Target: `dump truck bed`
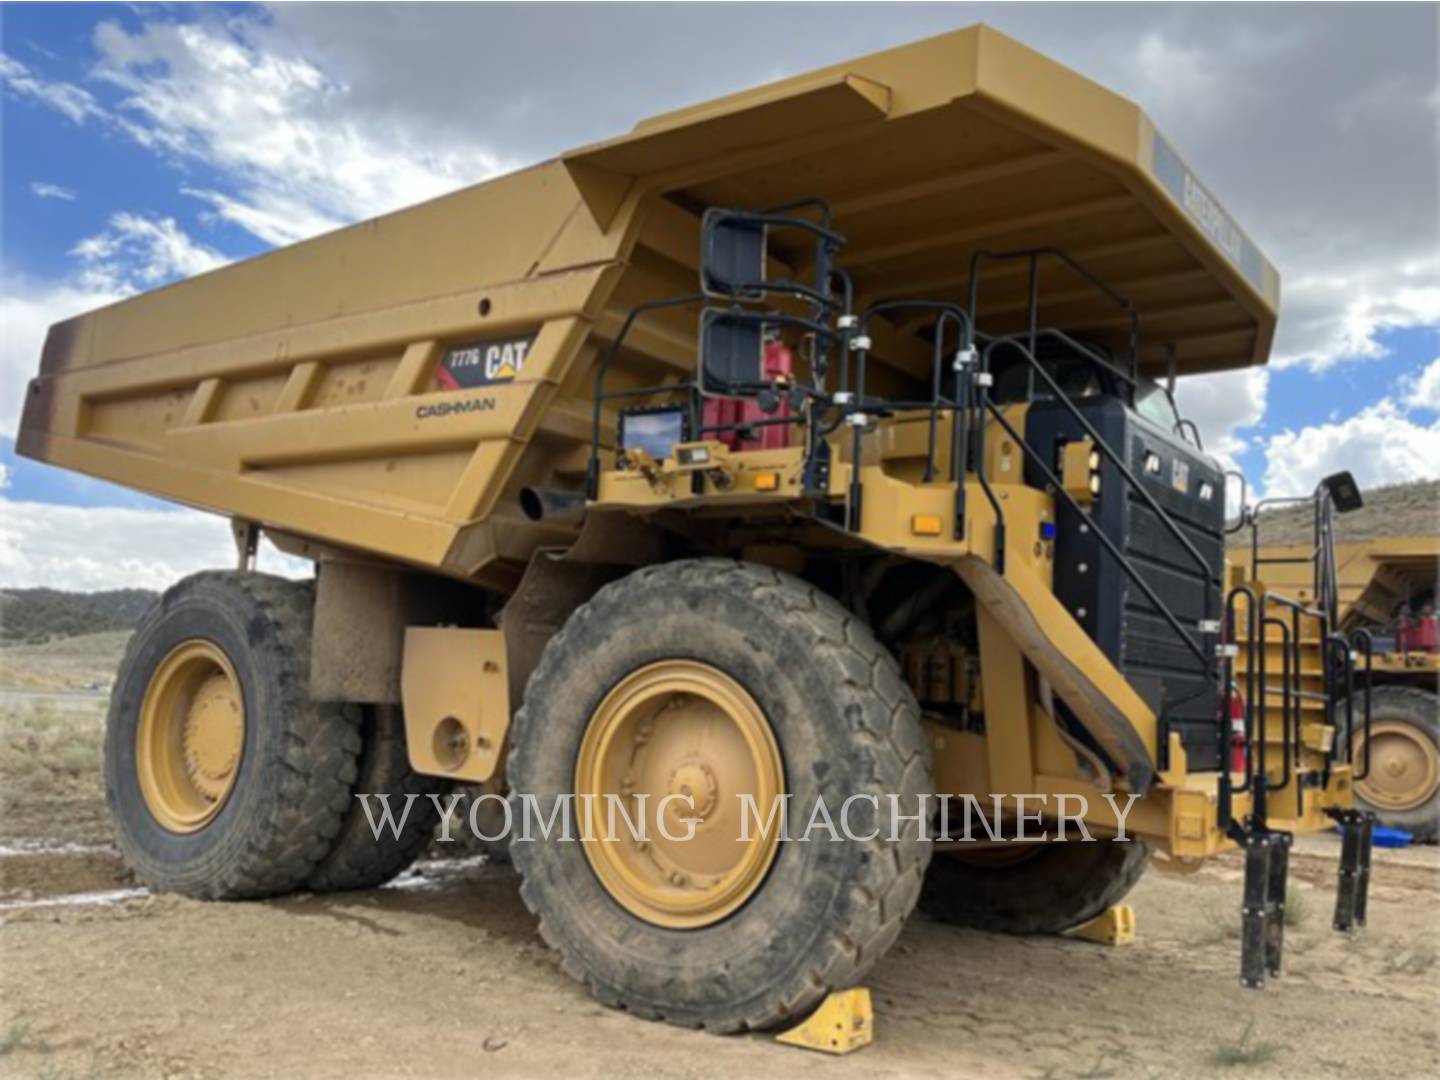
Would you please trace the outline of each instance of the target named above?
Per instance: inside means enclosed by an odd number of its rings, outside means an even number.
[[[1338,624],[1346,630],[1366,626],[1390,626],[1398,610],[1413,598],[1434,590],[1440,563],[1440,535],[1392,537],[1338,543],[1335,548],[1338,594]],[[1306,603],[1314,600],[1313,566],[1309,561],[1311,544],[1266,545],[1259,548],[1261,578],[1268,587]],[[1230,558],[1250,571],[1251,551],[1248,547],[1231,549]]]
[[[699,214],[708,206],[762,207],[815,196],[829,201],[858,290],[857,306],[898,295],[964,300],[974,253],[1044,246],[1061,248],[1128,295],[1141,324],[1139,367],[1150,374],[1208,372],[1265,362],[1274,332],[1279,288],[1275,271],[1138,107],[986,27],[972,27],[650,119],[627,135],[429,202],[127,300],[52,327],[27,400],[18,443],[22,454],[260,524],[298,550],[355,549],[506,589],[537,547],[568,538],[519,514],[516,497],[523,485],[575,484],[587,455],[594,363],[636,303],[696,291]],[[637,325],[617,363],[617,385],[686,379],[694,370],[695,314],[678,310]],[[1057,263],[1042,266],[1043,319],[1124,351],[1130,331],[1128,314]],[[995,335],[1023,329],[1030,286],[1022,266],[988,269],[978,299],[978,326]],[[919,326],[875,321],[875,358],[900,380],[928,372],[931,352]]]

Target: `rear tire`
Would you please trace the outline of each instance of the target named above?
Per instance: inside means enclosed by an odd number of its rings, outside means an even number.
[[[136,630],[120,667],[108,714],[104,762],[108,802],[122,855],[139,880],[151,888],[206,899],[250,899],[282,894],[301,886],[333,844],[346,811],[360,744],[354,725],[343,708],[313,702],[307,693],[313,594],[308,585],[253,573],[207,572],[189,577],[168,590]],[[173,677],[177,656],[191,666],[210,665],[196,676]]]
[[[956,855],[937,854],[930,864],[920,901],[921,910],[940,922],[982,930],[1018,934],[1052,934],[1066,931],[1096,918],[1127,895],[1141,877],[1147,865],[1149,849],[1143,842],[1099,840],[1090,843],[1077,841],[1040,845],[1033,856],[1009,865],[983,865]]]
[[[504,832],[505,820],[505,807],[502,803],[486,798],[477,811],[474,807],[473,802],[486,796],[501,796],[509,799],[510,793],[508,781],[502,771],[488,781],[469,786],[468,791],[470,803],[467,812],[467,830],[461,846],[463,851],[484,855],[491,865],[510,865],[510,836]]]
[[[318,893],[372,889],[389,881],[412,865],[432,841],[440,816],[433,795],[441,799],[451,784],[445,779],[416,773],[410,765],[402,711],[393,705],[363,706],[362,751],[345,821],[332,849],[307,879],[305,887]],[[409,799],[409,811],[398,831],[383,826],[377,838],[359,795],[387,796],[395,821],[399,821]],[[371,812],[379,822],[382,807],[371,799]]]
[[[818,796],[837,817],[844,799],[856,793],[879,797],[879,815],[853,814],[853,832],[882,831],[876,840],[831,842],[822,832],[810,842],[779,842],[768,868],[742,902],[712,922],[683,927],[642,919],[606,886],[581,843],[514,840],[510,856],[523,877],[522,896],[567,970],[604,1003],[650,1018],[723,1032],[767,1028],[808,1012],[832,990],[857,983],[893,942],[916,901],[930,850],[911,827],[889,843],[890,815],[885,793],[901,795],[906,812],[915,813],[916,796],[932,791],[928,753],[916,703],[894,660],[861,622],[830,598],[802,581],[767,568],[722,560],[692,560],[643,569],[606,587],[575,612],[545,649],[511,730],[509,776],[513,790],[549,808],[551,798],[575,792],[590,724],[637,674],[674,664],[710,669],[759,708],[783,759],[782,790],[791,796],[791,836],[803,833]],[[666,708],[682,703],[679,695],[653,715],[654,743],[665,743]],[[742,790],[722,768],[716,774],[721,800]]]
[[[1372,735],[1377,756],[1367,779],[1355,782],[1356,803],[1376,813],[1381,824],[1409,831],[1416,842],[1434,843],[1440,835],[1440,714],[1440,697],[1419,688],[1400,686],[1382,686],[1372,690]],[[1363,734],[1356,732],[1352,760],[1359,769],[1366,764]]]

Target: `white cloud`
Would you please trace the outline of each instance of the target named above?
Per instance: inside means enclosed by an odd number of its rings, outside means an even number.
[[[1162,100],[1174,107],[1205,100],[1214,94],[1221,72],[1203,47],[1173,40],[1164,32],[1156,30],[1144,34],[1133,54],[1135,74],[1153,108],[1157,107],[1154,102]]]
[[[1440,258],[1432,256],[1405,263],[1390,262],[1383,266],[1367,265],[1359,261],[1340,266],[1330,272],[1302,273],[1286,281],[1280,333],[1273,362],[1278,368],[1303,363],[1318,371],[1344,360],[1381,358],[1387,352],[1378,337],[1386,331],[1440,324]]]
[[[207,203],[213,213],[271,244],[286,244],[477,183],[513,166],[467,137],[440,141],[415,132],[405,118],[356,107],[351,90],[268,30],[262,20],[240,17],[223,20],[207,17],[191,23],[151,18],[133,33],[113,22],[100,22],[93,35],[98,58],[91,77],[118,90],[122,99],[108,107],[82,86],[39,78],[18,61],[0,55],[0,75],[13,92],[35,99],[78,123],[94,118],[183,167],[199,163],[219,173],[218,183],[187,185],[180,190]]]
[[[1405,404],[1413,408],[1419,408],[1440,413],[1440,357],[1437,357],[1415,377],[1405,383]]]
[[[76,197],[75,191],[59,185],[42,181],[32,181],[29,186],[30,192],[38,198],[68,201],[74,201]]]
[[[234,565],[234,545],[227,522],[220,517],[191,510],[166,511],[116,508],[82,508],[0,499],[0,587],[47,587],[83,591],[131,587],[162,590],[189,573]],[[311,564],[281,555],[273,549],[262,549],[262,569],[291,576],[309,576]]]
[[[117,301],[137,291],[216,268],[227,261],[223,256],[188,237],[172,219],[121,213],[112,216],[104,230],[81,241],[72,251],[80,267],[70,280],[41,284],[7,274],[4,294],[0,296],[0,436],[13,436],[17,428],[26,384],[37,371],[46,334],[50,325]]]
[[[49,81],[34,75],[24,64],[5,54],[0,54],[0,82],[15,95],[35,100],[59,112],[75,123],[80,124],[93,117],[103,117],[105,112],[88,91],[68,83]]]
[[[0,463],[0,491],[8,490],[11,484],[10,477],[9,466],[5,463]]]
[[[99,291],[126,293],[154,287],[173,279],[193,276],[223,266],[228,259],[189,237],[172,218],[151,218],[123,212],[112,215],[103,231],[80,241],[71,251],[81,264],[79,279],[86,287]]]
[[[1388,397],[1343,421],[1316,425],[1272,436],[1267,443],[1267,463],[1263,486],[1266,497],[1309,494],[1324,476],[1348,468],[1363,488],[1440,476],[1440,419],[1428,425],[1417,423]]]
[[[207,221],[217,217],[231,222],[268,244],[283,246],[339,227],[343,222],[321,213],[306,203],[274,194],[253,204],[213,190],[182,187],[182,193],[207,203],[214,209],[204,215]]]
[[[1263,367],[1177,379],[1176,392],[1177,405],[1182,416],[1195,422],[1202,434],[1206,451],[1218,457],[1227,468],[1239,468],[1236,457],[1244,450],[1247,441],[1242,432],[1260,422],[1265,414],[1270,374]]]
[[[183,161],[200,161],[220,171],[235,190],[228,192],[193,186],[182,189],[209,204],[214,212],[269,243],[288,243],[360,219],[430,198],[502,171],[498,158],[473,144],[439,145],[414,138],[402,125],[356,114],[349,106],[349,90],[302,55],[285,53],[272,39],[263,47],[255,42],[259,22],[241,19],[187,23],[150,21],[133,34],[113,22],[100,23],[94,36],[100,59],[94,74],[127,94],[117,110],[134,139]]]
[[[44,286],[7,276],[4,295],[0,297],[0,436],[13,436],[17,428],[26,384],[37,371],[46,333],[51,324],[120,299],[121,293],[72,283]]]

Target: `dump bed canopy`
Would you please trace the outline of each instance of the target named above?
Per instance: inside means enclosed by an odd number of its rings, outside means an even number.
[[[861,296],[871,300],[919,296],[964,299],[972,254],[1041,247],[1061,248],[1131,300],[1140,314],[1143,368],[1164,373],[1172,349],[1179,375],[1265,363],[1278,308],[1279,275],[1137,106],[983,25],[866,57],[643,121],[630,135],[568,154],[564,159],[590,209],[605,225],[634,180],[691,209],[719,206],[761,207],[813,196],[828,200],[848,244],[840,262],[854,274]],[[1058,262],[1045,262],[1039,282],[1040,321],[1126,349],[1127,321],[1122,311]],[[1029,284],[1024,263],[990,266],[981,274],[979,327],[991,333],[1009,333],[1025,327]]]
[[[25,455],[258,523],[303,551],[357,550],[509,588],[537,547],[571,539],[518,514],[516,496],[524,484],[576,486],[589,454],[595,369],[636,304],[695,292],[701,211],[712,206],[761,208],[803,197],[828,199],[862,303],[897,298],[963,299],[973,253],[1042,246],[1063,249],[1128,295],[1139,315],[1142,369],[1184,374],[1264,363],[1274,327],[1278,285],[1274,271],[1135,106],[987,28],[977,26],[645,121],[628,136],[118,303],[52,327],[26,401],[17,447]],[[645,316],[623,342],[606,388],[678,384],[694,375],[697,311],[677,307]],[[1040,322],[1127,349],[1126,313],[1057,261],[1045,259],[1039,274]],[[925,322],[872,320],[876,384],[928,378],[933,358]],[[1024,329],[1029,284],[1024,263],[987,264],[979,290],[979,329],[995,335]],[[510,358],[459,386],[447,364],[494,354]],[[771,253],[800,272],[801,250],[779,246]],[[610,403],[601,422],[602,445],[614,437]]]

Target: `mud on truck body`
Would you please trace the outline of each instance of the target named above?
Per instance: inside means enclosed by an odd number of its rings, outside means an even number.
[[[1174,409],[1169,380],[1266,362],[1279,306],[1277,273],[1139,108],[988,28],[976,26],[643,121],[627,136],[82,316],[51,329],[18,440],[24,454],[231,517],[241,566],[181,581],[135,634],[112,699],[106,771],[121,848],[150,885],[217,899],[376,885],[407,865],[434,827],[421,802],[401,835],[374,840],[352,794],[432,794],[460,782],[543,796],[687,797],[700,823],[690,843],[612,835],[579,843],[512,842],[511,853],[544,936],[599,999],[643,1014],[723,1031],[774,1026],[864,976],[917,904],[940,920],[1016,933],[1064,932],[1119,901],[1153,857],[1181,863],[1246,850],[1242,981],[1256,987],[1279,969],[1288,838],[1341,821],[1348,831],[1336,925],[1364,922],[1368,819],[1352,811],[1352,764],[1333,712],[1353,657],[1326,610],[1277,595],[1224,563],[1225,474]],[[922,839],[914,820],[885,835],[922,795],[1001,806],[1011,829],[1021,793],[1080,806],[1090,832],[1132,842],[1006,844]],[[867,809],[877,835],[836,844],[736,836],[738,795]],[[250,571],[258,536],[318,565],[313,585]],[[1316,493],[1319,515],[1359,497],[1343,476]]]

